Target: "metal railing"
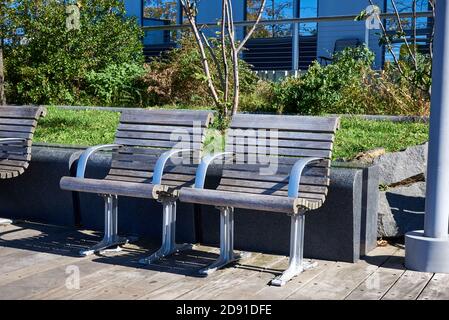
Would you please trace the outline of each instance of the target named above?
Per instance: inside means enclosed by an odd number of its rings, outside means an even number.
[[[324,23],[335,22],[355,22],[359,15],[340,15],[338,16],[328,16],[304,18],[295,18],[271,20],[261,20],[259,23],[260,26],[287,25],[291,25],[292,40],[291,47],[291,60],[289,59],[291,66],[290,70],[294,73],[300,70],[299,68],[300,48],[300,35],[299,26],[302,24]],[[190,25],[186,23],[186,24],[165,25],[155,26],[143,26],[142,28],[145,32],[166,31],[180,31],[190,29]],[[400,13],[400,19],[411,18],[434,18],[433,12],[429,11],[424,12],[410,13]],[[215,28],[220,27],[220,21],[214,22],[197,23],[202,29]],[[380,13],[379,18],[384,21],[391,19],[392,20],[398,19],[395,13]],[[235,27],[240,28],[253,25],[256,21],[238,21],[234,23]],[[370,35],[370,30],[366,22],[365,33],[365,38],[363,42],[369,47]],[[328,48],[331,50],[334,48]],[[367,19],[371,17],[366,17]]]
[[[311,23],[328,22],[351,21],[355,21],[359,15],[341,15],[339,16],[325,16],[321,17],[299,18],[295,18],[271,20],[261,20],[258,25],[269,25],[290,24]],[[177,30],[188,29],[190,28],[189,24],[182,24],[163,26],[149,26],[141,27],[145,31],[168,30]],[[401,13],[400,16],[402,18],[414,18],[412,17],[421,18],[423,17],[432,18],[434,14],[430,11],[425,12],[417,12],[416,14],[408,13]],[[233,23],[237,27],[242,27],[254,25],[255,21],[251,21],[238,21]],[[387,19],[396,19],[396,15],[393,13],[383,13],[378,15],[382,20]],[[218,22],[201,23],[197,23],[202,27],[219,27],[221,22],[217,21]]]

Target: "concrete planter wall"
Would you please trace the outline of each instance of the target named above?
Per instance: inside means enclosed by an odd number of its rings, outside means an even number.
[[[407,232],[415,230],[422,230],[424,227],[425,197],[426,187],[425,180],[427,160],[428,144],[426,143],[422,145],[413,146],[399,152],[387,153],[375,157],[370,163],[379,167],[379,181],[380,185],[379,200],[378,229],[378,236],[387,238],[403,236]]]
[[[339,164],[332,169],[331,184],[327,200],[323,207],[307,215],[306,228],[305,255],[312,258],[353,262],[376,246],[378,183],[378,168],[374,166],[367,167]],[[67,226],[73,226],[79,218],[83,228],[102,231],[103,225],[103,200],[95,194],[76,194],[60,190],[59,181],[61,177],[70,174],[69,163],[79,148],[38,145],[33,148],[33,158],[30,167],[24,175],[15,179],[0,182],[0,216]],[[290,220],[288,216],[274,213],[245,210],[236,210],[236,249],[249,250],[288,255],[289,251]],[[142,200],[127,198],[119,198],[119,227],[122,234],[145,237],[159,243],[161,236],[161,205],[153,200]],[[199,242],[210,245],[218,245],[219,227],[219,211],[211,207],[180,204],[178,208],[177,235],[179,242]],[[94,156],[88,167],[87,177],[100,178],[106,176],[111,158],[108,153]]]

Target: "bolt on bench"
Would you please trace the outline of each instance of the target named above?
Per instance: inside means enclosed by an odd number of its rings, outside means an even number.
[[[306,213],[322,206],[328,192],[331,158],[334,138],[340,120],[336,117],[316,117],[238,114],[234,117],[227,135],[226,152],[205,157],[199,165],[194,188],[182,187],[178,198],[182,202],[216,206],[220,211],[220,255],[217,261],[199,272],[206,275],[240,258],[234,252],[234,208],[238,208],[287,214],[291,216],[290,260],[288,269],[281,275],[272,280],[272,285],[281,286],[298,274],[314,265],[303,262],[304,221]],[[210,165],[220,160],[223,166],[222,177],[216,189],[204,189],[207,171]]]
[[[115,144],[98,146],[87,149],[79,158],[77,168],[76,177],[63,177],[60,182],[60,187],[64,190],[92,193],[97,193],[105,199],[105,227],[103,240],[92,248],[79,252],[83,256],[107,250],[113,247],[118,247],[111,250],[120,250],[119,246],[126,243],[128,239],[118,236],[118,196],[153,199],[163,203],[163,236],[161,249],[149,257],[141,260],[141,263],[150,263],[184,248],[175,243],[175,230],[177,191],[184,186],[190,186],[194,184],[196,167],[200,160],[206,129],[212,120],[212,113],[205,111],[149,110],[128,110],[122,112],[119,126],[116,133]],[[95,153],[102,150],[114,150],[110,171],[104,179],[91,179],[84,177],[88,160]]]
[[[17,177],[25,172],[28,167],[31,160],[31,149],[33,137],[38,120],[46,114],[46,109],[42,107],[20,106],[0,106],[0,179],[8,179]],[[0,218],[0,224],[10,224],[12,220]]]

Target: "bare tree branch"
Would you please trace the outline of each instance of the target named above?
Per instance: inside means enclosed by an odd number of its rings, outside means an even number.
[[[240,52],[243,48],[252,35],[255,31],[261,19],[265,8],[266,0],[262,0],[261,5],[257,14],[257,18],[256,18],[255,22],[248,33],[247,33],[245,37],[241,42],[237,49],[238,52]]]
[[[224,88],[225,84],[225,80],[222,73],[220,63],[218,60],[216,55],[209,41],[202,31],[201,30],[200,34],[211,56],[213,61],[216,66],[219,78],[220,78],[220,82],[223,88]]]
[[[429,41],[430,53],[430,57],[433,61],[433,41],[435,33],[435,23],[433,23],[433,26]],[[429,4],[431,8],[432,12],[432,16],[434,22],[435,20],[435,5],[434,0],[429,0]]]
[[[221,47],[223,63],[224,71],[224,82],[225,80],[224,89],[224,101],[225,105],[224,116],[227,117],[228,115],[228,110],[229,88],[229,67],[227,58],[226,37],[227,14],[228,0],[222,0],[222,15],[221,38]]]
[[[239,104],[240,81],[239,76],[239,52],[236,44],[235,37],[235,28],[233,20],[233,16],[232,3],[228,0],[227,11],[227,23],[230,43],[232,56],[234,84],[233,97],[232,116],[236,114],[238,110]]]
[[[394,60],[395,64],[395,65],[401,74],[404,75],[404,73],[399,63],[399,61],[394,51],[393,51],[391,42],[388,36],[388,34],[385,26],[383,22],[380,18],[381,17],[377,17],[386,42],[386,46],[389,52],[392,56]],[[372,0],[368,0],[370,4],[370,5],[375,6],[374,2]]]
[[[196,23],[196,15],[192,12],[196,9],[190,0],[180,0],[182,6],[193,32],[196,41],[200,52],[202,64],[206,77],[207,84],[210,92],[217,107],[220,107],[220,100],[214,85],[211,74],[209,64],[202,39]]]
[[[396,4],[395,0],[391,0],[391,1],[398,24],[399,29],[401,33],[401,37],[402,37],[406,46],[408,52],[414,63],[416,70],[417,66],[416,53],[416,49],[415,47],[413,51],[407,39],[407,37],[402,24],[402,20],[401,20],[399,11]]]
[[[211,45],[206,36],[198,26],[196,20],[196,9],[192,0],[180,0],[196,40],[199,50],[209,90],[217,107],[222,111],[221,115],[225,118],[229,117],[230,86],[233,85],[232,104],[232,115],[236,114],[239,106],[240,90],[240,78],[239,73],[240,69],[239,60],[239,53],[250,38],[254,32],[262,16],[266,4],[266,0],[262,0],[257,19],[251,29],[241,43],[237,43],[235,26],[233,17],[232,0],[222,0],[222,13],[220,42],[221,42],[221,62],[217,53],[214,49],[218,47]],[[214,80],[212,76],[208,58],[216,65],[223,91],[223,96],[221,96],[214,85]],[[210,54],[210,58],[206,53],[206,47]],[[232,61],[232,72],[231,67],[229,61]]]

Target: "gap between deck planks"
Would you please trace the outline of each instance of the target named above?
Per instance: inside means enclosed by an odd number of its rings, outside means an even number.
[[[319,299],[342,300],[355,288],[374,272],[387,260],[389,256],[395,253],[399,249],[394,247],[376,247],[369,255],[366,259],[354,264],[338,262],[331,268],[320,274],[311,281],[306,284],[299,290],[290,295],[287,299],[299,299],[303,300],[310,299]]]
[[[404,250],[397,250],[392,256],[387,259],[385,263],[384,263],[344,298],[348,300],[380,300],[400,278],[405,271],[404,262]]]
[[[67,255],[67,252],[74,249],[71,245],[85,236],[69,229],[40,225],[34,229],[25,225],[0,227],[0,299],[234,299],[402,299],[449,299],[449,275],[405,271],[403,264],[404,249],[391,246],[377,248],[364,259],[355,264],[330,261],[318,261],[318,266],[299,275],[282,288],[268,286],[269,281],[288,266],[288,257],[254,253],[234,266],[220,270],[206,278],[192,276],[196,270],[210,263],[217,257],[218,248],[198,246],[193,250],[168,258],[153,266],[141,267],[136,263],[139,258],[157,249],[157,246],[145,244],[143,248],[129,243],[121,253],[81,258]],[[66,288],[66,281],[68,276],[66,267],[72,265],[77,266],[80,271],[81,288],[77,290]]]

